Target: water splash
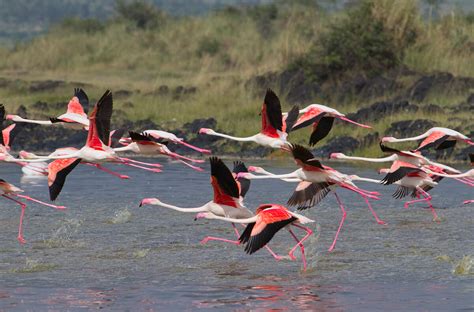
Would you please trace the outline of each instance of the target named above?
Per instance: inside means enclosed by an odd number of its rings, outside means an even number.
[[[53,270],[58,267],[60,267],[56,264],[39,262],[38,260],[28,259],[27,257],[26,261],[25,266],[21,268],[12,269],[11,272],[14,273],[32,273],[49,271]]]
[[[466,255],[459,261],[455,263],[453,269],[453,273],[456,275],[473,275],[474,273],[474,258],[470,255]]]
[[[150,251],[150,249],[142,249],[134,251],[132,255],[133,255],[133,258],[137,259],[141,259],[146,257]]]
[[[109,224],[121,224],[126,223],[130,221],[132,217],[132,213],[126,208],[125,209],[118,211],[115,214],[112,218],[106,221]]]
[[[82,224],[82,220],[76,219],[65,219],[57,229],[53,231],[50,238],[43,240],[43,245],[48,248],[74,247],[83,247],[85,242],[73,240],[72,237],[77,234]]]

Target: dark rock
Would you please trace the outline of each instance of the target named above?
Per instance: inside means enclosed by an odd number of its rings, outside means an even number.
[[[365,147],[376,144],[380,141],[379,133],[377,132],[373,132],[375,133],[370,133],[364,136],[360,141],[360,145],[361,147]]]
[[[468,77],[455,77],[450,73],[442,72],[432,75],[428,76],[424,76],[415,82],[413,86],[409,89],[407,94],[410,99],[420,102],[424,100],[428,93],[434,90],[448,90],[452,93],[468,92],[468,90],[474,87],[474,78]]]
[[[195,94],[197,91],[197,87],[192,86],[190,87],[185,88],[183,93],[186,94]]]
[[[24,105],[20,105],[17,110],[16,113],[19,116],[23,118],[27,118],[27,110],[25,106]]]
[[[38,110],[47,110],[48,108],[48,103],[40,101],[35,102],[37,103],[32,104],[32,108]]]
[[[384,117],[382,116],[388,116],[392,114],[402,113],[409,113],[418,111],[418,106],[411,104],[407,101],[401,101],[395,102],[385,101],[383,102],[377,102],[373,104],[369,107],[360,109],[355,113],[348,114],[347,117],[354,120],[361,122],[362,121],[373,121],[379,119]]]
[[[157,93],[159,95],[167,95],[169,92],[169,87],[166,85],[162,85],[158,88]]]
[[[215,119],[211,117],[212,118],[202,119],[196,119],[189,123],[185,123],[182,127],[186,133],[196,133],[198,132],[200,128],[208,128],[215,129],[217,124],[217,122]]]
[[[368,99],[382,96],[388,93],[392,93],[396,91],[402,87],[396,82],[395,78],[391,78],[383,76],[379,76],[368,78],[358,75],[352,79],[343,83],[343,84],[339,86],[335,86],[331,88],[331,93],[336,95],[336,101],[343,101],[349,96],[357,96],[363,99]]]
[[[472,107],[470,108],[474,108],[474,93],[471,93],[467,99],[467,102],[466,103]]]
[[[313,154],[318,157],[329,157],[330,154],[334,152],[341,152],[343,153],[352,152],[360,146],[360,142],[356,139],[352,137],[348,136],[341,136],[332,139],[325,145],[319,148],[313,149]]]
[[[425,113],[430,114],[440,114],[445,113],[444,109],[441,107],[437,105],[433,104],[429,104],[427,105],[421,106],[421,110]]]
[[[392,123],[390,126],[385,132],[386,136],[391,136],[399,138],[414,136],[421,134],[425,132],[430,128],[434,127],[435,123],[433,121],[424,119],[419,119],[415,120],[406,120]]]
[[[67,84],[63,81],[55,80],[46,80],[44,81],[35,81],[31,82],[29,89],[32,92],[37,92],[44,91],[53,90],[59,87],[65,86]]]

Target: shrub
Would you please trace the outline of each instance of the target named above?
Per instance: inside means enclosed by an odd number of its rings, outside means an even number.
[[[116,12],[119,18],[132,22],[136,27],[143,29],[151,28],[155,28],[161,25],[165,18],[165,14],[155,6],[143,0],[134,0],[131,2],[127,2],[124,0],[117,0],[116,5]]]
[[[105,26],[103,23],[96,19],[82,19],[72,17],[74,18],[67,18],[62,21],[59,26],[61,30],[65,30],[75,32],[82,32],[90,34],[98,32],[104,30]]]
[[[197,56],[202,57],[207,54],[208,55],[213,56],[217,54],[219,52],[220,48],[220,42],[216,39],[214,38],[204,37],[199,43],[197,50]]]

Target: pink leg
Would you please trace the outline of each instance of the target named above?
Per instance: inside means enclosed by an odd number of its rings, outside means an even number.
[[[278,261],[283,259],[284,257],[277,254],[267,245],[265,245],[264,248]],[[232,223],[233,226],[238,239],[240,236],[240,235],[234,223]],[[241,224],[245,229],[246,225],[242,224]]]
[[[177,143],[181,144],[187,147],[197,151],[204,154],[211,154],[211,151],[209,150],[200,148],[192,145],[182,140],[183,141],[177,141]]]
[[[210,236],[206,236],[200,243],[202,244],[206,244],[209,241],[221,241],[234,244],[236,245],[240,245],[240,241],[237,240],[235,241],[227,239]]]
[[[430,194],[421,189],[417,190],[425,197],[426,202],[427,202],[432,213],[434,218],[433,220],[439,223],[440,221],[440,220],[434,208],[431,203],[431,200],[432,198]]]
[[[26,241],[23,236],[23,232],[22,228],[23,224],[23,220],[26,206],[25,204],[19,201],[15,200],[15,199],[3,194],[2,196],[8,199],[13,201],[21,206],[21,212],[20,216],[18,234],[17,239],[21,245],[26,243]]]
[[[112,175],[120,178],[121,179],[129,179],[129,176],[120,174],[112,171],[98,164],[92,163],[84,163],[87,165],[95,167],[98,169],[103,171]]]
[[[474,200],[466,200],[462,203],[465,204],[467,204],[474,203]]]
[[[363,193],[359,188],[355,188],[351,186],[344,183],[340,183],[342,184],[338,184],[342,187],[348,189],[361,195],[362,196],[377,200],[381,199],[380,198],[374,195]]]
[[[176,153],[170,152],[166,153],[163,154],[171,157],[177,159],[181,159],[196,163],[204,163],[205,161],[203,160],[195,159],[180,155]]]
[[[346,218],[346,212],[343,205],[336,192],[334,192],[334,193],[339,205],[342,212],[342,217],[336,234],[333,242],[328,251],[330,252],[334,250],[340,231]]]
[[[154,167],[162,167],[162,165],[158,163],[151,163],[143,162],[135,160],[128,158],[120,158],[120,160],[121,160],[128,163],[133,163],[147,166]]]
[[[124,165],[133,167],[157,173],[161,172],[161,170],[157,168],[150,168],[134,164],[125,162],[121,163],[124,164]]]
[[[351,123],[360,127],[367,128],[373,128],[370,126],[358,123],[352,120],[347,118],[348,117],[338,116],[338,118],[347,122]]]
[[[312,236],[312,230],[306,227],[301,226],[294,224],[293,223],[294,226],[302,229],[308,233],[300,240],[298,240],[298,239],[291,229],[289,229],[290,234],[291,234],[296,241],[298,243],[290,250],[289,254],[290,258],[295,259],[294,252],[298,246],[300,248],[302,256],[302,260],[304,269],[302,270],[306,271],[307,266],[306,257],[304,251],[304,247],[303,242],[307,239],[308,239],[311,234]]]
[[[52,208],[62,210],[67,208],[64,206],[60,206],[47,203],[41,201],[31,197],[19,194],[15,194],[16,196],[30,201],[35,202],[42,205],[47,206]]]
[[[456,180],[464,184],[471,186],[471,187],[474,186],[474,185],[471,181],[461,178],[453,178]]]
[[[380,219],[379,218],[375,211],[373,209],[368,199],[364,196],[362,196],[364,199],[369,209],[376,220],[378,224],[387,225],[387,223]]]
[[[197,171],[202,172],[205,170],[201,168],[190,164],[180,159],[175,159],[178,161],[191,168]]]

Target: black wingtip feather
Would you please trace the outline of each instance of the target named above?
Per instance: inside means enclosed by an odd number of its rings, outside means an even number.
[[[64,185],[67,176],[81,161],[81,159],[76,159],[75,161],[68,166],[57,172],[56,177],[51,186],[49,186],[49,192],[51,201],[57,200],[56,199],[60,193]]]
[[[335,117],[322,117],[317,124],[310,137],[309,144],[311,146],[313,146],[326,137],[329,133],[332,128],[334,121]]]
[[[299,107],[297,106],[293,106],[291,110],[289,111],[285,121],[286,123],[286,133],[288,133],[288,134],[292,131],[293,127],[296,122],[298,118],[299,112]]]
[[[213,156],[209,158],[211,167],[211,176],[216,178],[220,188],[222,189],[225,194],[234,198],[239,198],[239,189],[235,180],[231,172],[221,159]]]
[[[278,231],[287,225],[297,220],[298,219],[292,216],[291,218],[277,222],[266,225],[264,229],[257,235],[250,238],[247,243],[244,249],[246,253],[250,254],[254,253],[266,245],[273,237]]]
[[[87,113],[89,106],[89,99],[85,91],[81,88],[75,88],[74,91],[74,96],[77,97],[85,112]]]

